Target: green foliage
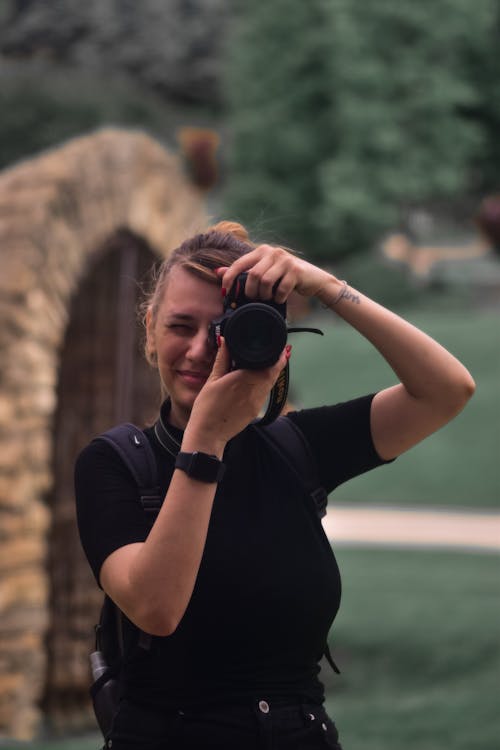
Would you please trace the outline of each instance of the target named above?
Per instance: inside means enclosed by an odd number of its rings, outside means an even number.
[[[66,139],[105,125],[137,127],[150,132],[161,140],[172,137],[176,127],[184,121],[185,111],[178,107],[167,107],[154,95],[138,88],[127,78],[108,76],[105,83],[77,68],[68,67],[63,70],[47,63],[36,65],[5,65],[0,75],[0,169],[21,159],[29,157]]]
[[[343,600],[339,614],[331,632],[331,646],[343,675],[339,677],[324,670],[322,676],[327,682],[327,705],[340,730],[340,738],[344,745],[359,750],[443,750],[448,747],[457,750],[494,750],[500,726],[497,708],[497,686],[500,663],[500,645],[496,625],[499,616],[498,585],[500,564],[497,556],[398,550],[350,550],[340,547],[336,552],[343,579]]]
[[[484,140],[484,147],[479,155],[475,169],[473,188],[482,193],[498,192],[500,183],[499,175],[500,161],[500,140],[498,136],[500,132],[500,58],[498,51],[500,36],[500,0],[483,0],[475,5],[478,21],[476,34],[468,37],[469,44],[464,54],[470,81],[476,92],[475,104],[465,111],[464,115],[473,120],[481,129]]]
[[[219,101],[218,82],[219,49],[230,5],[226,0],[191,0],[187,3],[176,0],[143,0],[139,3],[128,0],[105,0],[83,3],[78,0],[44,0],[40,2],[11,0],[9,10],[0,15],[0,50],[8,59],[51,59],[63,66],[78,66],[93,72],[96,81],[113,74],[128,74],[140,85],[161,94],[164,99],[179,103],[202,103],[209,108]]]
[[[425,204],[435,198],[443,199],[460,195],[467,187],[467,165],[481,145],[481,133],[474,123],[459,116],[459,110],[476,102],[474,88],[467,82],[460,52],[463,47],[462,36],[473,19],[469,3],[446,0],[418,3],[409,2],[368,4],[355,0],[338,0],[336,6],[335,85],[338,105],[336,114],[339,137],[338,149],[323,167],[324,200],[317,212],[318,221],[338,238],[339,244],[365,246],[386,227],[399,224],[404,208]]]
[[[239,31],[231,44],[231,57],[228,67],[228,84],[232,146],[229,169],[226,211],[258,230],[265,228],[268,237],[271,230],[281,242],[292,242],[298,249],[320,244],[321,235],[311,220],[311,208],[320,201],[320,186],[318,180],[318,166],[330,153],[333,138],[331,110],[334,92],[325,83],[330,77],[330,51],[331,39],[330,18],[323,0],[311,0],[307,3],[276,0],[276,2],[248,4],[243,11]]]
[[[498,98],[492,94],[498,83],[498,58],[493,41],[498,20],[498,0],[481,0],[473,5],[467,0],[386,0],[371,4],[361,0],[318,0],[305,4],[299,0],[246,6],[241,12],[241,31],[230,58],[229,106],[232,143],[227,210],[254,226],[269,225],[281,241],[307,251],[318,259],[367,249],[386,228],[403,225],[414,208],[460,200],[481,183],[476,172],[498,150],[498,139],[490,136],[498,123]],[[482,70],[487,74],[479,87]]]

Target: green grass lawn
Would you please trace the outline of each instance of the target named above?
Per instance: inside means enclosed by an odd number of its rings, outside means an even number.
[[[499,584],[500,560],[497,556],[452,552],[430,552],[426,550],[368,550],[339,548],[337,556],[342,573],[344,593],[340,612],[332,629],[330,641],[333,654],[342,672],[338,677],[327,667],[321,672],[327,688],[327,706],[339,729],[345,750],[496,750],[500,733],[500,715],[498,711],[498,684],[500,672],[500,641],[498,630],[500,611]],[[41,741],[37,743],[0,745],[7,748],[21,747],[33,750],[96,750],[101,746],[98,734],[86,737]]]
[[[341,610],[331,632],[331,647],[342,674],[338,676],[327,670],[322,670],[328,689],[328,707],[338,726],[345,750],[494,750],[499,747],[500,717],[498,706],[500,667],[500,638],[498,628],[500,612],[500,559],[495,556],[421,551],[354,550],[343,548],[337,554],[343,577],[344,592]]]
[[[500,499],[500,328],[498,311],[458,310],[451,311],[408,313],[405,317],[431,335],[462,360],[476,380],[477,391],[465,410],[451,423],[403,456],[389,467],[384,467],[345,484],[334,493],[335,502],[354,501],[395,504],[472,506],[477,508],[498,506]],[[395,376],[380,356],[363,338],[329,312],[316,316],[313,322],[325,331],[324,337],[298,333],[293,339],[294,348],[291,363],[291,398],[298,406],[310,406],[341,401],[383,388],[396,382]]]

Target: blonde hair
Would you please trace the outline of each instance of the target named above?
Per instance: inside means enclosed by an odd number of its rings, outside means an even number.
[[[230,265],[238,258],[254,249],[255,244],[250,241],[247,231],[241,224],[229,221],[222,221],[210,227],[203,233],[198,234],[186,240],[169,255],[154,273],[151,290],[147,295],[141,307],[141,317],[144,324],[149,311],[154,324],[166,289],[171,271],[175,267],[181,267],[202,280],[215,284],[219,283],[218,278],[215,272],[217,268]],[[146,358],[150,364],[155,364],[154,359],[146,347]]]

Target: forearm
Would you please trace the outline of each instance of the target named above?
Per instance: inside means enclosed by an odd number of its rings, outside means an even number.
[[[443,401],[453,401],[467,393],[473,382],[466,368],[449,352],[432,338],[399,316],[359,292],[347,286],[342,297],[332,306],[331,304],[342,290],[342,284],[332,277],[332,282],[318,296],[321,301],[352,326],[374,345],[391,367],[409,394],[415,398],[433,399],[437,398],[444,406]]]
[[[394,371],[400,383],[378,393],[372,403],[371,424],[373,441],[380,456],[387,459],[392,458],[405,451],[444,425],[460,412],[474,391],[475,385],[470,373],[455,357],[432,338],[411,324],[359,292],[349,287],[342,289],[342,283],[332,276],[318,294],[318,298],[372,343]]]
[[[128,567],[128,572],[121,591],[119,604],[132,621],[144,630],[157,635],[168,635],[175,630],[190,601],[203,555],[217,484],[198,481],[191,478],[183,471],[176,468],[159,514],[145,542],[139,546]],[[199,450],[222,457],[223,449],[221,444],[201,442],[186,431],[181,450],[189,452]]]
[[[130,607],[135,611],[135,619],[141,621],[143,629],[159,635],[167,635],[175,630],[190,600],[203,554],[216,486],[197,482],[176,469],[161,511],[146,541],[132,563],[129,574],[129,595]]]

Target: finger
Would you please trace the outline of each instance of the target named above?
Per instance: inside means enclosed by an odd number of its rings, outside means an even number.
[[[283,258],[280,262],[273,264],[271,268],[265,272],[260,280],[259,289],[259,299],[273,299],[279,303],[284,303],[295,286],[296,280],[296,274],[290,266],[289,259]]]
[[[297,281],[296,274],[289,269],[280,279],[274,291],[274,298],[277,303],[284,303],[295,288]]]
[[[250,269],[271,249],[270,246],[262,245],[237,259],[226,269],[222,275],[222,287],[229,291],[233,285],[238,275]]]
[[[220,341],[218,349],[209,379],[210,380],[214,380],[218,379],[230,371],[231,363],[230,355],[223,337],[220,337]]]
[[[250,299],[261,299],[263,300],[272,298],[273,288],[274,283],[278,280],[277,272],[273,264],[273,259],[271,255],[267,255],[249,270],[245,287],[245,295]]]
[[[291,345],[287,345],[281,353],[279,358],[275,364],[264,370],[257,371],[262,378],[267,380],[269,385],[269,390],[275,384],[281,372],[285,367],[290,358],[292,347]]]
[[[245,288],[245,294],[250,299],[258,299],[267,300],[273,298],[276,285],[280,282],[281,278],[293,267],[294,258],[286,251],[281,248],[264,245],[257,249],[263,253],[257,261],[256,255],[252,258],[245,256],[246,265],[248,266],[248,261],[253,260],[254,264],[248,268],[248,275]],[[238,270],[234,263],[231,269],[233,271]]]

